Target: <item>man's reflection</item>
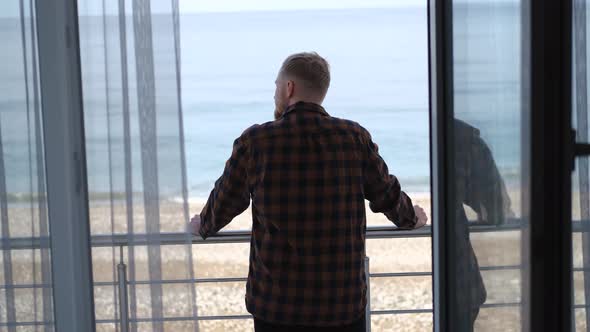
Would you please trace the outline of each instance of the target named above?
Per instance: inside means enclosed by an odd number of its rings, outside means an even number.
[[[466,214],[465,205],[469,206],[477,215],[477,222],[492,225],[499,225],[504,223],[506,218],[510,213],[510,202],[504,182],[498,171],[490,149],[481,137],[478,129],[460,120],[455,119],[454,125],[455,143],[455,175],[456,187],[455,216],[456,220],[454,237],[457,250],[455,257],[456,261],[451,263],[456,280],[457,297],[456,310],[451,310],[459,316],[453,317],[460,327],[460,331],[473,331],[473,326],[481,306],[486,300],[487,295],[476,256],[470,241],[469,230],[470,222]]]

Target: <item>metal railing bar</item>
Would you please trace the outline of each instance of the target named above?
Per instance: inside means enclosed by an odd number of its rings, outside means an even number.
[[[248,278],[244,277],[237,278],[197,278],[192,280],[190,279],[180,279],[168,280],[146,281],[128,281],[128,284],[133,285],[133,284],[138,285],[161,284],[176,284],[199,283],[212,283],[235,282],[246,282]]]
[[[127,284],[130,285],[139,285],[162,284],[164,285],[169,284],[180,284],[203,283],[213,283],[236,282],[243,282],[247,281],[247,278],[221,278],[217,279],[213,278],[205,279],[179,279],[161,280],[145,281],[147,280],[137,281],[128,281]],[[101,282],[95,282],[93,286],[98,287],[114,286],[118,285],[118,281],[105,281]]]
[[[578,303],[573,306],[574,309],[578,308],[576,309],[579,309],[590,308],[590,304],[586,305],[583,303]]]
[[[157,239],[159,244],[166,245],[181,245],[186,244],[186,235],[183,233],[163,233],[153,235],[139,234],[135,234],[132,242],[128,241],[127,234],[99,235],[93,235],[91,241],[92,247],[130,246],[131,245],[137,246],[148,245],[152,239]],[[367,228],[366,239],[395,238],[429,237],[431,234],[431,226],[428,225],[417,230],[403,230],[390,226],[375,226]],[[12,250],[49,248],[49,237],[16,237],[14,238],[4,238],[0,239],[0,250]],[[235,243],[248,243],[250,240],[250,230],[230,230],[228,231],[223,231],[210,237],[206,240],[202,240],[200,237],[194,236],[192,240],[192,244]],[[497,232],[512,231],[521,229],[520,219],[509,219],[504,225],[493,225],[473,223],[469,228],[471,233]],[[574,221],[573,226],[573,232],[590,232],[590,220]]]
[[[207,278],[185,279],[154,280],[128,281],[127,284],[130,285],[139,285],[162,284],[179,284],[202,283],[208,283],[241,282],[246,282],[248,278],[244,277],[230,277],[226,278]],[[98,287],[105,286],[115,286],[119,283],[116,281],[108,281],[104,282],[95,282],[94,286]]]
[[[0,322],[0,327],[10,327],[29,326],[53,326],[55,322],[51,321],[30,321],[26,322]]]
[[[246,282],[248,277],[223,277],[221,278],[204,278],[186,279],[152,280],[129,281],[128,284],[142,285],[153,284],[178,284],[201,283],[213,283],[236,282]],[[431,277],[433,273],[425,271],[423,272],[374,273],[369,274],[371,278],[385,278],[408,277]],[[21,284],[17,285],[0,285],[0,289],[14,288],[23,289],[50,288],[53,286],[49,284]],[[509,265],[507,266],[488,266],[480,267],[480,270],[485,271],[514,270],[518,270],[522,267],[518,265]],[[116,281],[98,281],[93,284],[96,287],[115,286],[119,283]]]
[[[4,285],[0,285],[0,289],[30,289],[49,288],[54,287],[50,284],[18,284],[10,285],[2,284]]]
[[[373,315],[392,315],[411,314],[432,313],[432,309],[400,309],[396,310],[372,310],[371,313]]]
[[[387,315],[404,314],[427,313],[432,313],[432,309],[400,309],[396,310],[371,310],[372,315]],[[483,304],[480,308],[488,308],[509,307],[520,306],[522,303],[514,302],[510,302],[508,303],[497,303]]]
[[[238,319],[249,319],[253,317],[248,314],[243,315],[214,315],[193,317],[193,316],[172,317],[156,318],[139,318],[130,320],[130,322],[138,323],[147,322],[185,321],[192,320],[200,321],[215,320]],[[427,308],[425,309],[405,309],[383,310],[371,310],[371,315],[384,315],[409,314],[432,313],[432,309]],[[480,308],[488,308],[511,307],[519,306],[522,304],[518,302],[510,302],[508,303],[497,303],[483,304]],[[110,319],[96,319],[96,324],[118,323],[120,320]],[[575,308],[584,308],[581,306],[575,306]]]
[[[244,315],[234,315],[222,316],[224,315],[200,316],[196,319],[200,321],[202,320],[206,321],[207,320],[216,320],[235,319],[249,319],[253,318],[252,315],[246,314]]]
[[[36,249],[49,249],[50,247],[49,237],[13,237],[9,238],[0,238],[0,250],[13,250]]]
[[[130,243],[127,234],[99,235],[92,235],[91,242],[92,247],[132,246],[144,246],[149,244],[156,240],[161,245],[186,245],[186,234],[181,232],[176,233],[146,234],[134,234],[133,239]],[[366,235],[366,239],[402,238],[427,237],[431,236],[431,226],[429,225],[416,230],[402,230],[395,227],[387,226],[376,226],[367,228]],[[250,230],[230,230],[220,232],[204,240],[197,236],[192,237],[192,244],[232,243],[250,243]],[[49,247],[49,241],[48,237],[18,237],[14,238],[4,238],[0,239],[0,250],[40,249]],[[520,229],[520,224],[513,220],[503,225],[486,225],[478,224],[470,227],[470,231],[474,233],[489,232],[511,231]],[[573,228],[578,231],[586,230],[590,231],[590,226],[583,226],[579,225]],[[579,221],[575,224],[582,224]]]
[[[431,235],[431,226],[428,225],[416,230],[402,230],[392,226],[373,226],[367,228],[366,235],[367,239],[388,238],[426,237]],[[132,243],[128,242],[127,234],[93,235],[91,242],[93,247],[103,247],[137,245],[147,245],[151,239],[150,235],[142,234],[135,234]],[[17,237],[13,238],[4,238],[0,239],[0,250],[36,249],[49,248],[50,244],[48,237]],[[203,243],[246,243],[250,241],[250,230],[229,230],[220,232],[204,240],[197,236],[193,237],[192,243],[196,244]],[[494,232],[518,230],[521,228],[520,219],[509,219],[505,224],[499,225],[491,225],[473,222],[470,228],[470,232],[474,233],[487,232]],[[179,245],[186,244],[186,235],[183,233],[163,233],[152,235],[159,243],[171,245],[177,244]],[[590,231],[590,219],[588,222],[584,221],[574,221],[573,226],[574,232],[579,232]]]
[[[135,234],[132,243],[128,243],[128,238],[126,234],[103,235],[94,235],[92,238],[92,247],[127,246],[131,245],[138,246],[144,246],[156,239],[160,245],[182,245],[186,244],[186,233],[162,233],[153,235],[143,234]],[[430,236],[430,225],[417,230],[401,230],[394,227],[371,227],[367,229],[366,236],[367,239],[392,238],[425,237]],[[193,236],[192,241],[193,244],[234,243],[249,243],[251,238],[251,232],[248,230],[231,230],[217,233],[205,240],[197,236]]]
[[[133,242],[129,242],[127,234],[99,235],[92,235],[91,242],[92,247],[102,247],[125,246],[133,245],[136,246],[144,246],[149,244],[156,240],[161,245],[186,245],[186,233],[177,233],[143,234],[133,234]],[[417,230],[401,231],[394,227],[372,227],[367,230],[366,236],[368,239],[387,238],[425,237],[430,236],[430,225]],[[13,250],[36,249],[49,248],[49,237],[13,237],[13,238],[0,238],[0,250]],[[193,237],[192,242],[194,244],[233,243],[250,243],[250,231],[223,231],[210,237],[206,240],[196,236]]]
[[[143,323],[160,322],[183,321],[197,321],[220,320],[228,320],[251,319],[252,315],[245,315],[228,315],[226,316],[222,315],[200,316],[196,317],[190,316],[168,317],[156,318],[137,318],[128,320],[131,323]],[[118,319],[95,319],[96,324],[116,324],[121,321]]]
[[[119,315],[120,319],[119,326],[121,332],[129,332],[129,317],[128,292],[127,267],[124,262],[123,249],[121,246],[120,251],[120,261],[117,267],[118,290],[119,302],[114,304],[119,307]]]
[[[479,308],[489,308],[508,307],[512,307],[519,306],[522,304],[519,302],[508,302],[506,303],[485,303]]]
[[[486,266],[480,267],[480,271],[489,271],[508,270],[520,270],[524,267],[521,265],[506,265],[504,266]]]
[[[426,276],[430,277],[432,276],[432,272],[400,272],[398,273],[370,273],[370,277],[373,278],[386,278],[405,277],[416,277]]]
[[[228,277],[226,278],[197,278],[195,279],[195,283],[209,283],[228,282],[246,282],[248,278],[246,277]]]
[[[186,244],[186,234],[181,232],[176,233],[144,234],[134,234],[133,239],[130,243],[127,234],[99,235],[92,235],[91,242],[92,247],[132,246],[144,246],[149,244],[156,240],[160,245],[182,245]],[[404,230],[390,226],[375,226],[367,228],[366,235],[367,239],[403,238],[428,237],[431,235],[431,226],[428,225],[416,230]],[[232,243],[250,243],[250,230],[230,230],[220,232],[204,240],[197,236],[192,237],[192,244]],[[0,250],[39,249],[49,247],[49,241],[48,237],[19,237],[15,238],[6,238],[0,239]],[[492,232],[499,232],[517,230],[521,227],[517,219],[514,219],[502,225],[497,225],[475,224],[469,228],[472,233]],[[576,222],[577,227],[573,227],[575,231],[590,231],[590,226],[580,226],[581,222]]]

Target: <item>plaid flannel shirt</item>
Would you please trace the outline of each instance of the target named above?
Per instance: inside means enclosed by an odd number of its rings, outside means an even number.
[[[246,288],[246,307],[255,317],[271,323],[322,326],[344,325],[353,322],[363,314],[366,303],[366,280],[364,270],[366,215],[364,199],[369,200],[371,211],[383,213],[399,227],[412,228],[416,220],[411,200],[401,189],[396,177],[389,174],[388,169],[368,131],[355,122],[331,117],[320,105],[300,102],[287,108],[278,120],[250,127],[234,142],[233,153],[226,163],[224,173],[217,181],[200,215],[201,225],[200,234],[204,239],[217,232],[248,207],[252,199],[252,230],[249,273]]]

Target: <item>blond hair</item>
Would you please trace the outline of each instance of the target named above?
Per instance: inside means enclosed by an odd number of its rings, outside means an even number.
[[[302,52],[291,55],[284,61],[280,71],[280,75],[296,79],[303,83],[304,88],[307,92],[321,96],[325,96],[330,84],[330,70],[328,62],[325,59],[315,52]]]

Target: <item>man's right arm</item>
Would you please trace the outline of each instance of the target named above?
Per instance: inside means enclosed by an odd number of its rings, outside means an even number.
[[[370,202],[369,206],[372,211],[376,213],[382,213],[398,227],[406,229],[411,229],[422,226],[424,224],[417,225],[418,221],[411,199],[401,189],[398,179],[393,175],[389,174],[387,165],[378,152],[378,147],[367,133],[366,144],[366,155],[364,175],[364,194],[366,199]]]

